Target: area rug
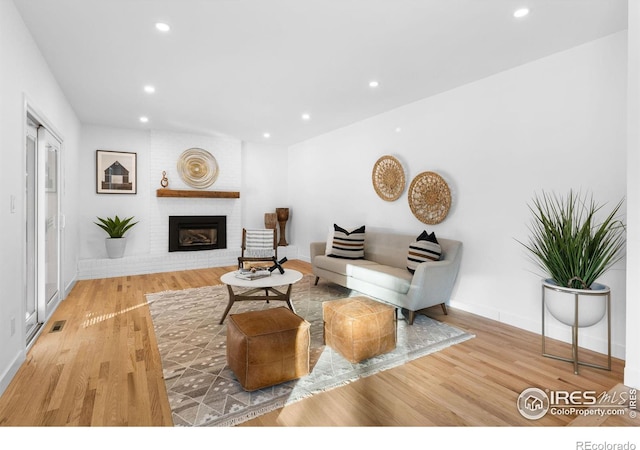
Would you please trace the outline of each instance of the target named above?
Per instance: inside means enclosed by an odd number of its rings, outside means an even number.
[[[166,386],[175,426],[232,426],[313,395],[354,381],[472,338],[472,334],[419,314],[411,327],[402,318],[398,321],[397,348],[393,351],[353,365],[339,354],[323,344],[322,302],[362,294],[333,284],[320,282],[316,287],[312,276],[308,275],[293,286],[291,297],[296,313],[310,322],[311,345],[310,352],[310,374],[300,379],[253,392],[245,392],[226,363],[226,324],[218,325],[228,301],[228,291],[224,285],[156,293],[146,295],[149,305],[160,352]],[[229,314],[283,306],[283,302],[244,301],[235,303]]]

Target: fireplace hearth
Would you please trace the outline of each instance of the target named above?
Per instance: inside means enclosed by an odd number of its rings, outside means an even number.
[[[226,216],[169,216],[169,252],[186,251],[198,251],[216,249],[226,249]]]

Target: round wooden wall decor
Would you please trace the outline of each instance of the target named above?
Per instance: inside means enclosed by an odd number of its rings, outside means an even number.
[[[394,201],[398,199],[404,190],[405,186],[405,177],[404,170],[400,162],[394,156],[386,155],[378,159],[374,166],[372,174],[372,180],[374,188],[379,197],[386,201]]]
[[[218,174],[218,165],[216,159],[206,150],[199,148],[191,148],[183,152],[180,156],[177,163],[177,169],[179,174],[185,183],[194,188],[205,188],[210,186],[216,181]]]
[[[422,222],[426,224],[436,224],[442,222],[447,216],[451,203],[451,196],[449,188],[444,179],[439,175],[433,172],[423,172],[415,177],[410,185],[408,193],[408,199],[411,210],[416,217]]]

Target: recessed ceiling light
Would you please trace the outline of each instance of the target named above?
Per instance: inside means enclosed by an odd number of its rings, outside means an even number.
[[[263,136],[265,139],[269,139],[271,137],[270,133],[266,132],[263,135]]]
[[[400,133],[402,130],[400,127],[396,127],[395,130],[396,133]]]
[[[171,29],[169,25],[165,23],[159,22],[155,24],[156,29],[162,32],[167,32]]]
[[[530,11],[529,10],[528,8],[520,8],[513,13],[513,16],[516,18],[522,18],[528,15]]]
[[[379,86],[379,82],[375,80],[373,80],[369,82],[369,86],[373,88],[375,88]]]
[[[144,90],[146,93],[150,93],[150,94],[155,92],[155,87],[150,85],[146,85],[145,87],[144,85]]]
[[[305,113],[301,115],[301,118],[306,121],[310,120],[311,116],[309,115],[311,114]]]
[[[148,117],[144,116],[143,116],[138,120],[143,123],[147,123],[149,121]]]

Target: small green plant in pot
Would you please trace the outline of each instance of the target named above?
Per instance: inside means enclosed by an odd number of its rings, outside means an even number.
[[[525,248],[534,263],[546,273],[547,278],[542,283],[556,291],[564,289],[571,293],[582,290],[588,291],[591,297],[594,290],[604,290],[609,291],[607,287],[595,282],[622,258],[625,245],[625,224],[617,217],[623,203],[622,199],[608,214],[602,211],[604,206],[595,202],[593,196],[577,193],[571,190],[567,196],[545,193],[535,196],[529,208],[533,215],[532,224],[528,227],[531,233],[527,243],[520,242]],[[573,326],[575,315],[574,301],[564,301],[562,307],[554,307],[547,301],[547,307],[555,318],[567,324]],[[588,310],[580,305],[580,322],[577,326],[590,326],[598,322],[604,315],[604,302],[598,302],[601,306],[590,315]],[[560,315],[560,309],[567,309]],[[569,298],[576,298],[574,293]]]
[[[121,258],[124,254],[126,244],[125,233],[139,222],[132,222],[134,216],[122,219],[120,219],[116,214],[115,218],[108,217],[104,218],[96,217],[100,222],[93,222],[105,231],[109,236],[106,240],[106,247],[109,258]]]

